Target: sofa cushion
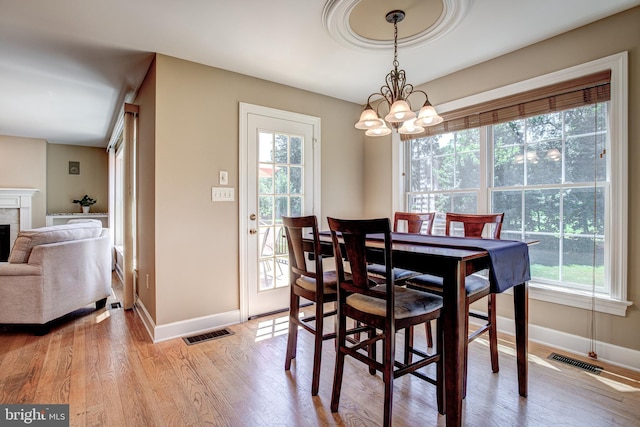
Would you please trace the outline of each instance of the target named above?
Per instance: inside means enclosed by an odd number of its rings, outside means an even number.
[[[20,231],[15,241],[10,255],[8,259],[9,263],[27,263],[32,249],[32,248],[39,245],[60,242],[100,237],[102,230],[102,225],[100,221],[85,222],[73,223]]]

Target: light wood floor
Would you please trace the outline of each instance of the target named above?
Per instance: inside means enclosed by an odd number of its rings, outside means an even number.
[[[286,341],[286,315],[276,315],[228,327],[233,335],[189,346],[180,338],[153,345],[135,311],[110,308],[111,299],[106,310],[82,309],[56,323],[48,335],[38,338],[22,327],[0,326],[0,403],[70,404],[70,425],[75,426],[372,426],[381,424],[383,391],[380,375],[370,376],[362,363],[347,359],[340,412],[330,413],[330,402],[335,352],[331,341],[325,342],[320,391],[317,397],[310,396],[312,349],[311,334],[300,330],[298,354],[290,372],[283,371]],[[518,397],[513,343],[501,339],[500,373],[492,374],[485,340],[471,343],[468,392],[463,407],[464,424],[470,426],[640,426],[640,373],[626,371],[597,362],[607,369],[598,376],[568,365],[546,359],[553,349],[530,344],[529,398]],[[396,426],[444,426],[445,419],[436,412],[435,387],[412,376],[396,380],[393,419]]]

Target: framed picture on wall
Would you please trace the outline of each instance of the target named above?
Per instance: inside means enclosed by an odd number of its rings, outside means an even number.
[[[69,161],[69,174],[75,175],[79,175],[80,173],[80,162],[76,161]]]

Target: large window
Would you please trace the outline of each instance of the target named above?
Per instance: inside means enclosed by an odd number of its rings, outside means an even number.
[[[491,126],[487,130],[491,136],[489,146],[493,153],[488,164],[493,174],[489,209],[494,212],[505,212],[504,238],[521,238],[540,241],[530,249],[532,276],[540,282],[609,294],[609,287],[605,279],[604,248],[610,237],[605,234],[606,205],[609,185],[605,156],[607,143],[610,139],[607,124],[607,102]]]
[[[605,277],[604,248],[607,242],[604,226],[608,183],[604,150],[608,140],[607,117],[607,102],[500,124],[411,140],[410,147],[408,207],[413,211],[437,211],[441,216],[434,233],[443,233],[442,222],[445,212],[475,213],[488,211],[506,213],[501,238],[536,240],[540,242],[530,248],[532,277],[539,282],[581,289],[608,293]],[[478,194],[490,193],[483,204]],[[483,156],[488,167],[484,171],[480,169]],[[481,181],[489,183],[486,188],[480,188]],[[483,173],[488,179],[480,180]]]
[[[626,119],[621,121],[617,114],[626,114],[626,98],[620,101],[621,91],[608,92],[594,100],[588,99],[590,89],[584,89],[584,100],[578,99],[566,104],[571,108],[549,108],[556,98],[541,107],[538,101],[534,107],[542,110],[543,114],[522,114],[527,109],[519,105],[515,109],[515,120],[500,120],[496,111],[514,111],[509,105],[491,104],[492,114],[483,116],[481,108],[470,108],[479,118],[451,120],[440,130],[405,142],[405,164],[404,202],[407,209],[413,211],[436,211],[440,215],[434,227],[434,233],[444,233],[444,212],[505,212],[505,219],[501,238],[535,240],[540,243],[530,247],[533,294],[543,295],[541,299],[587,308],[589,296],[598,295],[598,310],[622,315],[629,304],[626,300],[626,214],[621,216],[620,210],[626,211]],[[611,88],[621,83],[614,69],[611,79]]]

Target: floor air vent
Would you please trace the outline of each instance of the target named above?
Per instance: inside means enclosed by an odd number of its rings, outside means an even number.
[[[555,353],[551,353],[548,358],[554,360],[567,364],[571,365],[578,368],[597,374],[599,374],[604,368],[572,358]]]
[[[183,338],[187,345],[191,345],[211,340],[231,335],[234,333],[226,329],[222,329],[220,330],[214,331],[190,337],[185,337]]]

